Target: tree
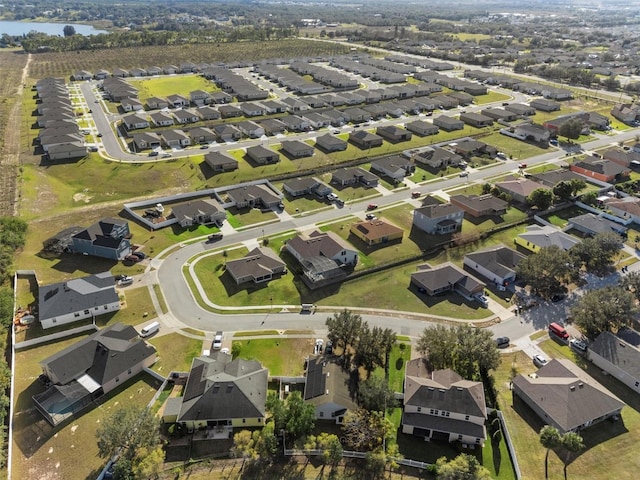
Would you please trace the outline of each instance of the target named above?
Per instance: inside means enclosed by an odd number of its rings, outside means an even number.
[[[269,392],[265,403],[267,411],[271,414],[271,420],[274,425],[275,431],[279,431],[284,428],[286,423],[287,409],[284,401],[279,397],[278,393],[274,392]]]
[[[389,435],[393,428],[393,426],[385,416],[383,412],[372,411],[370,412],[361,408],[354,410],[349,410],[344,417],[343,426],[343,433],[349,446],[355,450],[360,451],[373,451],[382,445],[385,438]]]
[[[257,431],[252,432],[248,430],[242,430],[234,434],[233,441],[234,445],[231,449],[232,456],[237,457],[243,457],[243,467],[245,462],[248,459],[252,461],[258,459],[258,452],[256,445],[259,435]]]
[[[539,210],[546,210],[552,205],[554,196],[552,190],[544,188],[538,188],[532,192],[527,198],[527,203],[531,206],[536,208]]]
[[[136,459],[138,460],[131,465],[131,471],[135,478],[157,478],[165,459],[165,453],[163,447],[158,445],[152,449],[145,447],[140,448],[136,453]]]
[[[567,139],[574,140],[578,139],[584,127],[583,121],[579,118],[571,118],[563,123],[560,127],[558,131],[559,135],[566,137]]]
[[[467,454],[460,454],[449,462],[446,457],[439,458],[436,463],[437,475],[437,480],[489,480],[492,478],[490,473],[486,468],[481,465],[475,457]]]
[[[63,29],[63,33],[64,37],[70,37],[76,34],[76,32],[75,28],[71,25],[66,25]]]
[[[449,368],[453,365],[456,340],[455,334],[453,330],[443,325],[437,325],[425,328],[422,335],[419,339],[417,345],[417,350],[422,354],[428,356],[428,362],[434,370]]]
[[[618,286],[607,286],[600,289],[587,291],[569,311],[576,324],[588,338],[594,339],[602,332],[620,328],[631,320],[636,311],[635,299],[634,295],[628,289]]]
[[[620,283],[621,287],[627,290],[633,294],[637,301],[640,301],[640,272],[635,271],[630,273],[623,277]]]
[[[574,178],[569,181],[571,188],[572,195],[574,196],[587,187],[587,185],[585,181],[581,179],[575,178]]]
[[[334,313],[333,317],[328,317],[325,323],[328,329],[328,339],[333,342],[334,348],[342,349],[341,356],[347,356],[349,347],[355,348],[362,330],[363,321],[360,315],[353,313],[345,308],[342,312]]]
[[[286,402],[286,412],[285,429],[288,435],[295,437],[303,436],[311,432],[315,425],[315,407],[311,404],[304,401],[300,392],[296,391],[288,395]]]
[[[594,238],[587,238],[577,244],[571,249],[569,254],[575,267],[578,268],[582,265],[588,271],[600,275],[604,275],[612,268],[614,259],[622,247],[622,242],[621,238],[618,234],[611,232],[597,234]]]
[[[530,255],[519,263],[516,269],[517,275],[529,285],[530,285],[533,291],[545,298],[549,298],[555,294],[565,291],[565,285],[577,279],[578,273],[576,269],[572,267],[571,258],[568,253],[557,246],[553,245],[554,246],[544,247],[534,254]]]
[[[563,201],[568,201],[572,199],[573,193],[573,189],[569,181],[561,181],[553,187],[553,194],[559,199]]]
[[[390,389],[386,378],[382,376],[371,376],[359,385],[358,392],[358,401],[361,406],[367,410],[383,411],[387,408],[391,408],[395,406],[396,402],[394,392]]]
[[[159,432],[160,422],[150,410],[134,405],[130,405],[115,411],[101,422],[101,427],[95,432],[98,439],[98,453],[101,458],[109,458],[119,451],[122,458],[130,460],[134,459],[138,450],[147,447],[151,452],[154,447],[160,444],[160,437]]]
[[[584,444],[583,439],[579,434],[570,431],[564,434],[561,439],[561,446],[565,451],[565,455],[563,460],[564,466],[564,476],[565,480],[567,479],[567,468],[570,460],[573,455],[579,452],[585,448]]]
[[[545,478],[548,478],[548,458],[550,450],[556,448],[560,445],[561,441],[561,437],[557,428],[547,425],[546,425],[539,431],[539,440],[543,447],[546,448],[545,463]]]
[[[323,451],[321,456],[324,462],[329,464],[333,468],[339,463],[342,458],[343,452],[343,448],[339,438],[334,434],[328,434],[324,432],[317,437],[317,448]]]
[[[367,475],[367,478],[374,479],[378,479],[383,477],[385,469],[386,461],[386,457],[382,451],[370,452],[372,451],[366,453],[365,460],[365,467]]]

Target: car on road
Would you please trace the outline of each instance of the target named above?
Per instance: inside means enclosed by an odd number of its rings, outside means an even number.
[[[97,137],[102,137],[103,135],[103,134],[99,132],[98,134],[97,132]]]
[[[367,210],[373,210],[378,208],[378,205],[372,203],[367,206]]]
[[[365,219],[368,220],[375,220],[376,218],[377,217],[373,214],[369,213],[365,215]]]
[[[415,198],[419,198],[421,196],[421,192],[417,191],[414,191],[411,193],[411,197],[415,199]]]
[[[159,155],[159,152],[155,151],[152,151],[148,153],[148,156],[151,157],[155,157]]]
[[[525,163],[519,163],[518,166],[519,169],[522,169],[527,168],[527,164]]]
[[[536,353],[533,357],[533,364],[539,368],[547,364],[548,362],[546,358],[541,355],[537,354]]]
[[[510,343],[510,339],[507,337],[499,337],[495,340],[497,348],[506,348],[508,347]]]
[[[468,177],[469,173],[465,171],[461,171],[463,172],[460,172],[459,177]]]
[[[212,350],[217,350],[221,349],[223,340],[223,332],[218,330],[215,334],[212,345]]]
[[[329,340],[328,339],[325,349],[325,355],[329,355],[332,354],[333,350],[333,346],[331,341]]]
[[[172,157],[172,154],[170,153],[164,153],[162,156],[162,158],[168,158]]]
[[[94,102],[95,103],[99,103],[99,100],[96,99]]]
[[[91,146],[88,148],[89,152],[98,152],[98,147],[94,146]]]
[[[207,241],[208,242],[213,242],[221,240],[223,238],[223,234],[221,233],[216,233],[208,236]]]
[[[342,131],[336,129],[331,132],[334,134],[340,134],[341,132]]]
[[[200,147],[200,149],[207,149],[209,148],[209,144],[202,144]]]
[[[314,347],[314,354],[317,354],[322,353],[323,347],[324,342],[323,339],[316,339]]]
[[[503,152],[497,152],[496,157],[503,159],[506,159],[507,157],[507,155]]]

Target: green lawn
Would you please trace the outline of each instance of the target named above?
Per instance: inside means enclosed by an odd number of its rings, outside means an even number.
[[[526,142],[521,141],[515,138],[500,134],[499,132],[495,132],[480,138],[483,142],[493,146],[510,157],[518,159],[524,159],[549,152],[548,150]]]
[[[490,90],[486,94],[482,95],[474,96],[473,103],[477,105],[481,105],[490,103],[507,101],[511,99],[513,96]]]
[[[145,102],[147,98],[154,97],[160,97],[165,98],[169,95],[178,94],[189,97],[190,92],[196,90],[203,90],[209,92],[219,91],[220,89],[215,83],[210,81],[199,75],[181,75],[180,77],[170,76],[163,76],[144,79],[128,79],[128,82],[133,86],[138,89],[138,97],[140,101]]]
[[[298,376],[303,374],[304,370],[304,358],[313,352],[313,347],[314,343],[313,339],[289,339],[285,338],[267,339],[234,340],[232,344],[240,346],[239,358],[259,360],[264,367],[268,368],[270,376]]]
[[[637,445],[640,440],[640,401],[635,393],[612,377],[603,375],[601,370],[581,358],[575,356],[568,346],[562,346],[552,340],[541,342],[540,346],[549,358],[569,358],[583,368],[597,381],[630,406],[623,408],[621,421],[616,423],[604,422],[581,432],[587,448],[568,468],[568,473],[571,478],[601,478],[634,479],[640,464],[640,460],[637,455]],[[502,364],[495,374],[501,407],[506,418],[510,433],[514,442],[524,480],[544,478],[544,459],[546,451],[538,442],[538,431],[544,424],[530,409],[518,407],[518,412],[513,407],[512,396],[508,388],[509,371],[513,360],[519,373],[527,374],[536,371],[530,360],[523,352],[502,355]],[[563,461],[552,451],[549,457],[549,479],[563,479]]]
[[[152,337],[148,342],[156,347],[159,359],[152,367],[155,371],[163,375],[167,375],[172,371],[188,372],[194,358],[201,355],[203,346],[203,340],[191,338],[175,333]]]

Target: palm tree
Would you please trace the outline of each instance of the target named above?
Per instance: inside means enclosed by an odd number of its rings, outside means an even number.
[[[545,459],[545,479],[548,479],[548,458],[550,450],[556,448],[561,445],[562,436],[561,437],[557,428],[547,425],[545,425],[540,431],[539,436],[540,443],[547,449]]]
[[[570,459],[572,455],[584,449],[585,447],[582,437],[578,434],[574,432],[566,432],[561,438],[561,444],[562,448],[566,451],[564,461],[564,476],[565,480],[567,479],[567,467]]]

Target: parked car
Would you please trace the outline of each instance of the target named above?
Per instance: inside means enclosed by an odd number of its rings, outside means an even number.
[[[580,353],[584,353],[586,352],[588,347],[587,343],[581,340],[574,338],[573,337],[570,341],[570,347],[576,350]]]
[[[497,348],[506,348],[508,347],[510,343],[510,339],[507,337],[499,337],[495,340]]]
[[[338,200],[338,196],[337,195],[333,193],[328,193],[326,197],[330,202],[333,201]]]
[[[90,146],[88,150],[91,152],[98,152],[98,147],[94,146]]]
[[[367,210],[373,210],[378,208],[378,205],[372,203],[367,206]]]
[[[134,263],[140,262],[142,259],[137,256],[130,254],[125,257],[123,261],[125,263],[133,264]]]
[[[121,286],[127,286],[133,284],[133,277],[124,275],[123,278],[119,279],[118,281],[118,285]]]
[[[223,332],[218,330],[215,334],[212,345],[212,350],[217,350],[221,349],[223,338]]]
[[[97,137],[102,137],[103,135],[103,134],[99,132],[98,134],[97,132]]]
[[[469,173],[465,171],[461,171],[463,172],[460,172],[459,177],[468,177]]]
[[[141,260],[145,259],[146,258],[146,254],[140,251],[134,251],[136,252],[132,252],[132,256],[133,255],[137,257]]]
[[[554,146],[558,146],[558,140],[556,139],[550,139],[549,142],[550,145]]]
[[[537,354],[533,356],[533,364],[538,367],[540,368],[541,367],[548,363],[547,359],[541,355]]]
[[[213,242],[221,240],[223,238],[223,234],[221,233],[216,233],[208,236],[207,241],[208,242]]]
[[[365,219],[368,220],[375,220],[376,218],[377,217],[373,214],[369,213],[365,215]]]
[[[332,354],[333,350],[332,342],[329,340],[328,339],[325,349],[325,355],[329,355]]]
[[[474,298],[485,307],[488,306],[488,298],[484,295],[476,295]]]

